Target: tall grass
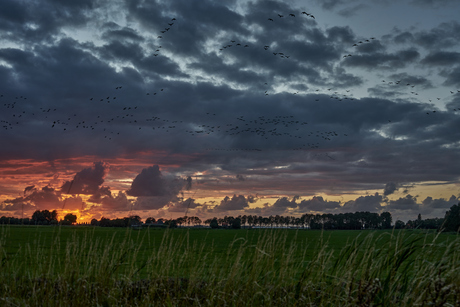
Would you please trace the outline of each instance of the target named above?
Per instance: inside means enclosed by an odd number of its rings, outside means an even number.
[[[6,244],[11,228],[2,227],[0,237],[0,306],[232,306],[456,306],[460,306],[460,241],[457,236],[450,240],[438,240],[423,234],[410,232],[386,233],[372,233],[356,238],[337,251],[325,237],[313,246],[307,241],[301,244],[294,240],[288,240],[287,230],[263,230],[257,232],[257,240],[236,236],[224,253],[216,253],[213,242],[190,240],[189,232],[176,233],[172,230],[165,230],[161,243],[151,246],[148,232],[126,231],[121,240],[116,240],[115,235],[105,238],[95,236],[94,231],[89,230],[82,236],[74,235],[61,243],[60,231],[56,231],[49,249],[44,249],[40,236],[11,253],[7,252]],[[147,244],[141,244],[133,236],[138,236]],[[312,257],[306,254],[311,249],[316,250]]]

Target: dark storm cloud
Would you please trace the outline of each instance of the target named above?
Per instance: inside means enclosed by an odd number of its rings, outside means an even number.
[[[374,69],[376,68],[390,70],[394,70],[406,67],[410,64],[414,62],[420,57],[420,53],[414,49],[408,49],[390,53],[383,53],[379,52],[368,54],[355,54],[351,57],[348,57],[344,64],[345,66],[354,67],[360,67],[368,69]]]
[[[439,8],[447,6],[451,4],[455,4],[459,3],[455,0],[411,0],[410,3],[412,4],[430,7],[431,8]]]
[[[178,195],[183,188],[187,186],[191,181],[175,178],[164,177],[161,172],[158,165],[156,165],[143,169],[141,173],[137,175],[133,181],[130,189],[126,191],[126,195],[138,197],[133,204],[135,209],[140,210],[158,210],[171,203],[177,203],[179,199]]]
[[[11,204],[7,202],[3,202],[1,208],[0,206],[0,211],[14,212],[18,212],[18,214],[21,214],[23,210],[29,212],[33,210],[36,210],[36,206],[33,205],[27,202],[17,202],[11,203]]]
[[[192,177],[188,176],[186,180],[185,190],[191,190],[192,188]]]
[[[90,0],[86,1],[25,1],[21,3],[14,1],[7,0],[2,2],[2,13],[0,13],[0,28],[4,31],[0,37],[15,40],[15,41],[40,42],[40,40],[52,40],[53,36],[57,35],[62,31],[61,27],[77,27],[85,25],[90,18],[90,10],[94,8],[95,1]]]
[[[341,202],[333,201],[329,201],[320,196],[314,196],[314,197],[308,200],[303,200],[299,203],[299,207],[300,211],[304,212],[311,211],[324,212],[328,212],[336,210],[341,208],[340,203]]]
[[[86,168],[79,172],[75,175],[72,181],[66,181],[61,187],[60,192],[68,194],[80,194],[91,195],[99,193],[103,195],[111,194],[107,188],[103,189],[102,190],[101,186],[104,182],[104,178],[107,172],[107,166],[102,162],[94,162],[93,166],[89,168]]]
[[[367,8],[368,6],[365,4],[358,4],[353,6],[345,8],[344,8],[338,11],[337,13],[342,16],[345,17],[349,18],[359,14],[359,12]]]
[[[439,50],[456,46],[458,46],[460,37],[460,24],[456,21],[450,21],[441,23],[436,27],[429,30],[415,31],[402,31],[395,35],[393,39],[397,43],[412,43],[420,46],[429,50]]]
[[[60,193],[51,187],[45,186],[39,190],[37,189],[25,197],[17,197],[19,198],[5,200],[3,203],[7,205],[12,204],[10,205],[29,204],[33,204],[37,210],[43,210],[48,209],[46,210],[61,208],[63,204],[61,201]]]
[[[345,202],[341,210],[343,212],[360,212],[364,211],[375,212],[380,212],[382,208],[383,197],[377,193],[374,195],[361,196],[352,201]]]
[[[25,197],[27,193],[28,195],[28,193],[36,190],[35,185],[31,185],[33,186],[27,186],[24,190],[24,195]]]
[[[460,59],[460,54],[459,52],[437,51],[438,52],[433,52],[429,54],[421,60],[422,65],[423,64],[435,66],[439,66],[452,65],[452,63],[457,63]]]
[[[398,74],[393,74],[388,77],[389,81],[398,82],[404,86],[407,86],[408,83],[410,86],[416,85],[418,91],[420,88],[425,89],[433,88],[434,87],[431,81],[425,76],[409,75],[411,74],[405,73],[396,73]]]
[[[131,188],[127,192],[128,195],[137,197],[142,196],[163,196],[168,194],[167,183],[163,177],[158,165],[155,165],[148,168],[142,170],[142,172],[136,176],[132,183]]]
[[[252,215],[254,214],[263,216],[278,215],[283,215],[290,214],[290,210],[297,208],[298,204],[296,202],[298,198],[296,197],[291,199],[287,197],[282,197],[278,199],[273,204],[265,203],[262,207],[247,209],[245,212]]]
[[[213,210],[218,212],[221,211],[226,211],[243,210],[249,207],[248,200],[242,195],[235,195],[231,198],[227,196],[220,202],[220,204],[214,207]]]
[[[131,28],[127,27],[125,27],[118,29],[114,29],[108,30],[102,33],[101,37],[106,40],[115,41],[130,41],[141,42],[145,40],[142,36],[137,33],[137,31]],[[113,25],[116,26],[118,25]]]
[[[237,180],[241,181],[245,181],[245,177],[243,175],[239,174],[237,174],[236,177]]]
[[[446,69],[442,71],[441,72],[440,74],[446,78],[444,84],[448,86],[455,86],[460,87],[460,66],[457,66],[450,69]]]
[[[335,9],[338,6],[349,3],[351,1],[341,0],[323,0],[325,1],[320,0],[316,0],[322,7],[323,8],[327,10],[331,10]]]
[[[397,191],[399,187],[398,186],[397,184],[393,182],[390,182],[386,184],[384,190],[384,196],[387,196],[392,194],[396,191]]]
[[[453,205],[454,205],[459,202],[459,198],[453,195],[448,199],[449,200],[443,198],[437,199],[433,199],[432,197],[428,197],[426,198],[422,201],[422,205],[427,208],[436,209],[443,209],[447,210]]]
[[[117,195],[113,196],[114,195],[109,195],[102,198],[100,207],[96,207],[94,208],[99,208],[103,210],[104,211],[129,211],[133,209],[133,207],[132,202],[123,191],[119,191]]]
[[[168,212],[179,212],[184,214],[188,211],[193,209],[198,208],[203,206],[203,204],[198,203],[194,200],[196,199],[189,198],[188,199],[177,202],[169,206],[168,207]]]
[[[396,200],[393,200],[389,201],[387,206],[385,206],[385,210],[387,210],[391,212],[393,210],[404,210],[402,211],[409,210],[415,210],[419,209],[420,205],[417,203],[417,199],[416,197],[409,194],[404,197],[402,197]]]
[[[133,208],[137,210],[157,210],[169,205],[179,203],[180,199],[177,195],[171,194],[167,195],[161,196],[145,196],[139,197],[135,200],[133,204],[134,206]]]

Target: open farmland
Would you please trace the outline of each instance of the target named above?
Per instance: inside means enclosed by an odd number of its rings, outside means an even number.
[[[274,229],[240,230],[180,229],[153,229],[137,231],[128,229],[89,227],[3,226],[0,237],[0,301],[8,306],[26,305],[37,306],[46,302],[50,305],[100,305],[104,306],[125,305],[230,305],[240,306],[253,305],[371,305],[427,305],[460,304],[460,282],[458,275],[460,264],[460,241],[457,235],[415,231],[321,231]]]

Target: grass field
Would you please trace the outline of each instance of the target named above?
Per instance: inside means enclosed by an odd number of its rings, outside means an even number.
[[[273,229],[232,230],[190,229],[152,229],[136,230],[119,228],[46,226],[2,226],[0,230],[0,306],[41,306],[45,305],[74,306],[129,306],[133,305],[184,306],[269,306],[273,305],[322,306],[367,306],[371,305],[390,306],[460,306],[460,238],[455,234],[440,234],[415,230],[387,231],[324,231]]]

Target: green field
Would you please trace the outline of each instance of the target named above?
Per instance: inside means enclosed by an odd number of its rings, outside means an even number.
[[[271,229],[232,230],[222,229],[151,229],[135,230],[123,228],[44,226],[1,226],[0,234],[0,305],[17,306],[66,305],[85,306],[176,305],[217,306],[221,305],[244,306],[290,305],[307,306],[353,306],[360,305],[405,306],[422,305],[439,306],[460,304],[460,240],[457,235],[415,230],[383,231],[326,231]]]

